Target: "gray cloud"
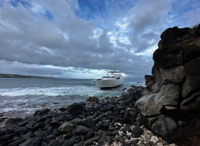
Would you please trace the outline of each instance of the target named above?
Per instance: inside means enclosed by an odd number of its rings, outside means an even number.
[[[104,9],[108,12],[106,18],[99,15],[94,19],[89,21],[84,17],[88,15],[88,12],[83,12],[80,8],[77,1],[69,1],[62,0],[58,2],[53,0],[45,1],[38,0],[34,1],[31,8],[24,7],[20,2],[17,7],[10,6],[12,5],[5,1],[0,8],[0,60],[6,60],[1,62],[0,68],[3,73],[7,72],[10,73],[14,72],[19,73],[43,75],[55,75],[64,77],[67,66],[75,68],[69,73],[74,73],[86,69],[120,70],[135,79],[142,79],[144,75],[151,72],[151,67],[153,63],[152,58],[152,54],[146,54],[145,51],[153,52],[156,48],[160,33],[170,25],[168,15],[171,9],[171,2],[155,1],[141,1],[134,3],[127,1],[122,1],[118,3],[109,1]],[[193,11],[182,14],[181,20],[185,20],[196,21],[196,19],[189,19],[192,13],[196,13],[200,10],[196,9]],[[47,10],[52,14],[53,18],[49,19],[43,14]],[[16,61],[20,62],[14,67],[12,63]],[[76,13],[82,13],[83,18],[76,15]],[[50,67],[40,68],[45,65],[51,65]],[[119,7],[123,6],[124,10]]]

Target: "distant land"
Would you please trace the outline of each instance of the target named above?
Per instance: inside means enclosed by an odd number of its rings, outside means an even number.
[[[42,78],[44,77],[34,76],[22,75],[14,74],[0,74],[0,78]]]

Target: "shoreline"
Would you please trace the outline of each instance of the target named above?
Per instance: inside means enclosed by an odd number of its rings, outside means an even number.
[[[54,146],[52,145],[60,146],[69,146],[76,145],[74,146],[91,145],[97,145],[101,146],[106,145],[120,146],[125,145],[145,145],[162,145],[167,146],[168,144],[162,138],[155,135],[150,131],[143,126],[144,122],[138,111],[134,107],[135,103],[142,95],[143,87],[136,88],[131,88],[123,92],[121,97],[113,97],[100,100],[96,97],[92,97],[88,98],[86,102],[74,103],[67,107],[59,108],[56,110],[45,109],[36,111],[33,115],[27,118],[22,119],[18,118],[12,118],[7,120],[5,127],[0,128],[0,145],[10,145],[8,146],[17,145],[23,146],[28,145],[45,145]],[[169,146],[173,146],[176,144],[172,144]]]

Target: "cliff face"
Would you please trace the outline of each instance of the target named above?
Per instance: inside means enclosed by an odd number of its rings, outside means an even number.
[[[147,125],[152,131],[161,136],[165,139],[169,141],[177,140],[186,136],[194,134],[196,131],[200,131],[199,125],[200,109],[200,25],[193,28],[180,28],[176,27],[170,28],[164,31],[161,35],[161,39],[158,44],[158,48],[153,55],[154,65],[152,68],[152,75],[146,75],[145,77],[147,88],[150,92],[150,94],[144,96],[136,102],[136,106],[140,111],[142,116],[144,116],[147,121]]]

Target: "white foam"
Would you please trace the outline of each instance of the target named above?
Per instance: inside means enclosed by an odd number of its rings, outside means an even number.
[[[11,96],[9,97],[18,96],[27,96],[25,95],[34,96],[68,96],[73,95],[90,96],[94,96],[98,94],[104,94],[108,92],[100,90],[97,88],[93,88],[86,86],[73,86],[71,87],[56,87],[42,88],[38,87],[20,88],[8,88],[0,89],[0,96]],[[109,93],[111,92],[110,90]]]

